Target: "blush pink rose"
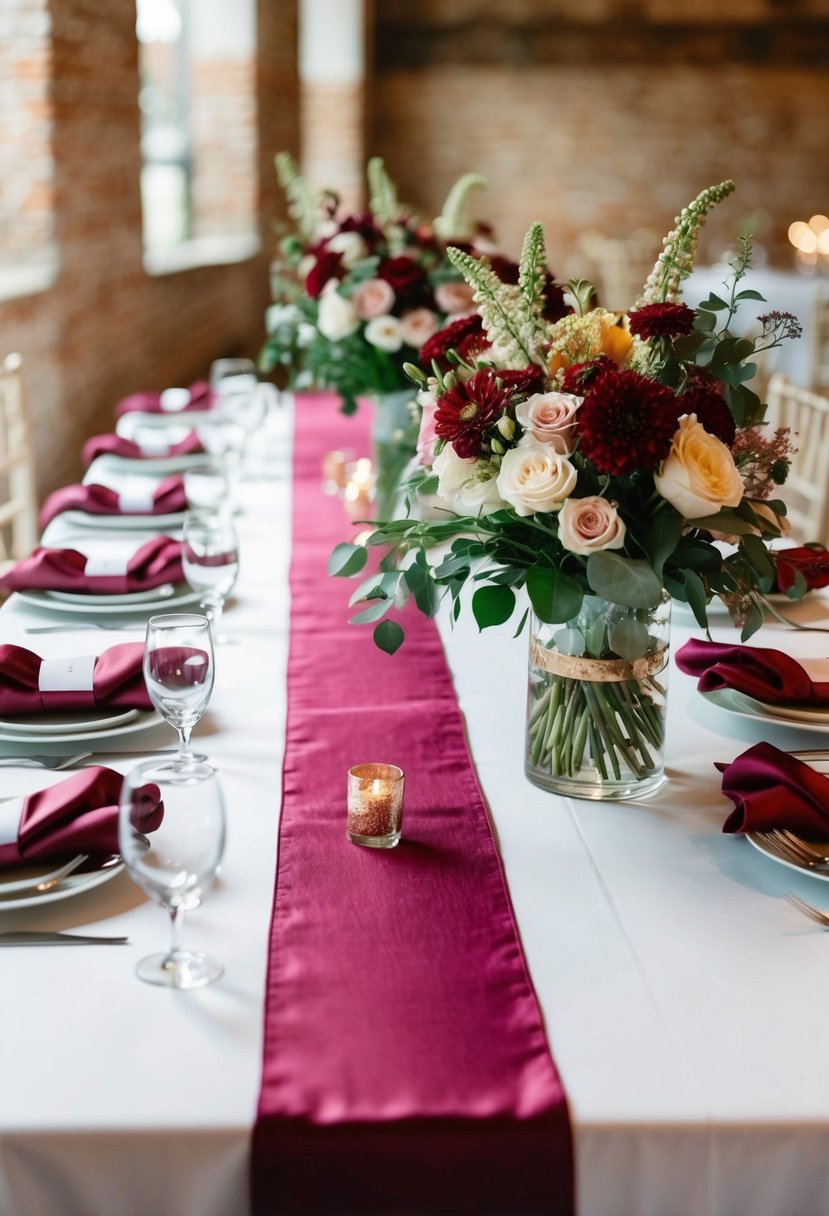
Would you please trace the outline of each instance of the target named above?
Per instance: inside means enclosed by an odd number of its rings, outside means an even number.
[[[417,396],[417,400],[422,409],[420,427],[416,447],[417,456],[420,464],[427,467],[432,465],[434,458],[434,450],[437,439],[437,435],[435,427],[435,413],[437,406],[436,400],[432,393],[422,389]]]
[[[403,341],[410,346],[419,349],[438,329],[438,319],[432,311],[426,308],[418,308],[403,313],[400,319],[400,330]]]
[[[535,394],[516,406],[516,419],[538,442],[552,445],[555,450],[563,455],[570,455],[575,447],[576,429],[576,413],[583,399],[573,394],[552,392],[541,394]]]
[[[589,496],[581,499],[568,498],[559,512],[559,538],[563,546],[571,552],[580,555],[586,555],[606,549],[619,549],[624,545],[626,528],[623,520],[619,517],[616,505],[600,496]]]
[[[474,292],[472,287],[464,281],[440,283],[435,289],[434,293],[437,306],[444,314],[455,315],[470,312],[474,307]]]
[[[394,302],[395,296],[393,289],[386,281],[374,278],[366,281],[358,286],[351,297],[352,303],[359,318],[363,320],[369,320],[389,313]]]

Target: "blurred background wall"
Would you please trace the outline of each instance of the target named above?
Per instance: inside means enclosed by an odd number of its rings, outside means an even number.
[[[733,176],[738,192],[710,218],[699,259],[713,263],[733,249],[741,230],[756,232],[759,262],[793,270],[789,224],[829,210],[829,0],[474,0],[141,0],[138,23],[186,17],[187,73],[159,35],[136,36],[136,0],[0,0],[0,348],[23,352],[37,428],[42,493],[74,476],[81,439],[110,422],[113,402],[129,391],[191,381],[221,354],[258,353],[268,297],[268,263],[282,206],[273,174],[273,153],[290,149],[316,184],[337,188],[350,205],[362,201],[366,157],[382,154],[403,198],[427,217],[437,214],[450,184],[471,169],[489,179],[476,207],[512,255],[531,220],[545,223],[551,268],[561,279],[575,273],[598,278],[620,248],[636,275],[646,274],[677,211],[704,186]],[[184,97],[186,116],[169,113]],[[149,223],[148,196],[157,202]]]

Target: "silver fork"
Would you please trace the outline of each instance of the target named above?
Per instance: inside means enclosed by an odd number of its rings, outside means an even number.
[[[34,754],[23,757],[0,757],[0,766],[11,767],[37,767],[57,771],[70,768],[93,755],[93,751],[86,751],[70,756],[62,755]]]
[[[826,913],[803,900],[792,892],[787,892],[785,897],[790,904],[802,913],[820,925],[824,928],[829,928],[829,917]]]
[[[829,855],[809,842],[797,836],[785,829],[777,829],[773,834],[782,838],[789,846],[802,853],[804,857],[819,862],[829,864]]]
[[[805,868],[821,871],[829,868],[829,858],[806,844],[798,838],[789,833],[784,834],[781,830],[774,829],[766,835],[766,842],[770,847],[777,848],[781,854]]]

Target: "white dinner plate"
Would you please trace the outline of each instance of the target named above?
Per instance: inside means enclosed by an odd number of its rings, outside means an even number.
[[[71,593],[50,589],[44,592],[49,598],[63,602],[88,607],[92,605],[142,605],[146,603],[157,603],[172,598],[173,592],[169,591],[165,594],[159,594],[159,588],[155,587],[138,592],[121,594]],[[179,589],[185,588],[185,584],[179,584]],[[162,585],[169,587],[169,582]]]
[[[745,836],[753,846],[771,860],[801,874],[805,874],[822,881],[829,881],[829,872],[820,872],[787,860],[773,852],[766,841],[762,832],[746,832]],[[829,778],[829,752],[822,751],[813,753],[805,752],[792,752],[793,756],[809,764],[813,769]],[[813,840],[809,842],[829,854],[829,840]]]
[[[141,711],[137,709],[120,710],[116,709],[109,712],[93,710],[86,713],[82,710],[17,715],[13,718],[0,720],[0,731],[16,735],[33,736],[64,736],[81,731],[108,729],[121,726],[136,719]]]
[[[76,510],[61,512],[61,517],[68,526],[97,530],[104,532],[154,529],[155,534],[182,525],[186,511],[158,515],[146,514],[125,515],[119,514],[97,514]]]
[[[180,433],[183,426],[187,426],[188,431],[195,429],[212,412],[208,410],[191,410],[174,412],[157,412],[128,411],[117,419],[115,430],[118,436],[134,441],[136,432],[147,428],[175,430]]]
[[[185,584],[179,584],[179,588],[174,595],[127,603],[101,602],[101,596],[90,595],[82,601],[67,602],[62,599],[54,598],[51,593],[39,590],[19,591],[15,593],[23,602],[40,609],[82,615],[119,615],[151,611],[160,608],[176,612],[179,608],[199,603],[202,594],[192,590]]]
[[[4,912],[13,912],[23,909],[37,907],[80,894],[108,882],[124,870],[126,864],[118,857],[113,857],[97,868],[84,872],[75,872],[66,877],[59,885],[45,892],[17,897],[2,898],[4,876],[0,875],[0,914]],[[56,868],[56,864],[47,862],[37,867],[30,866],[8,872],[8,880],[19,880],[24,874],[33,876],[39,871],[46,875]]]
[[[144,731],[161,724],[163,720],[160,714],[152,710],[129,711],[135,715],[123,723],[98,726],[88,722],[79,729],[50,734],[47,739],[41,734],[26,734],[22,730],[10,731],[0,726],[0,742],[14,744],[15,748],[21,748],[28,744],[34,747],[41,746],[45,743],[69,743],[74,747],[78,742],[120,739],[123,736]]]
[[[83,479],[84,484],[110,484],[126,476],[145,475],[160,479],[168,475],[185,471],[186,469],[206,462],[209,458],[205,452],[160,457],[128,458],[106,453],[96,458],[90,465]]]
[[[733,689],[721,689],[704,692],[699,694],[709,703],[730,713],[757,721],[817,732],[829,731],[829,707],[823,710],[765,704]]]

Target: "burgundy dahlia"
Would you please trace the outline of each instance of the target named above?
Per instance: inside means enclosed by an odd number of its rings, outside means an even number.
[[[430,370],[434,359],[443,372],[451,367],[445,357],[448,350],[453,349],[459,350],[463,340],[474,337],[483,337],[483,324],[478,313],[461,317],[440,329],[425,342],[419,353],[419,359],[423,367]]]
[[[411,257],[402,255],[394,257],[382,259],[377,270],[377,277],[387,282],[392,288],[401,307],[430,306],[432,295],[427,277],[421,265]]]
[[[511,394],[519,394],[523,397],[542,392],[545,381],[545,374],[537,364],[532,364],[526,368],[510,370],[497,370],[496,374],[503,387],[510,389]]]
[[[669,302],[658,302],[652,304],[648,304],[630,313],[628,319],[631,333],[645,340],[664,338],[669,339],[688,334],[693,330],[695,314],[687,305]]]
[[[677,398],[682,413],[694,414],[708,433],[715,436],[730,447],[736,435],[736,422],[727,404],[721,394],[709,388],[698,387],[687,390]]]
[[[572,395],[583,396],[588,390],[588,386],[600,375],[607,371],[615,371],[618,365],[607,356],[602,355],[580,363],[573,364],[564,371],[561,384],[561,391]]]
[[[578,413],[578,429],[580,437],[580,450],[593,464],[599,472],[619,476],[639,469],[654,470],[668,453],[681,411],[678,399],[669,388],[632,370],[603,373],[591,383]]]
[[[512,388],[499,387],[499,374],[491,369],[485,369],[475,373],[466,383],[461,383],[439,398],[434,416],[435,431],[438,437],[451,443],[458,455],[464,458],[475,458],[480,455],[483,432],[499,418],[509,403],[512,393]]]

